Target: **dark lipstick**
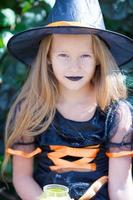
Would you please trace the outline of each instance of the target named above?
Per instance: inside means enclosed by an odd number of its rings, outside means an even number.
[[[83,78],[82,76],[65,76],[66,78],[72,81],[77,81]]]

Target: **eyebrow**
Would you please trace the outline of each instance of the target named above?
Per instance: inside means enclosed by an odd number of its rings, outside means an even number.
[[[68,54],[68,51],[59,50],[55,52],[58,52],[56,53],[62,52],[66,53],[67,52]]]
[[[68,51],[59,50],[54,52],[58,53],[62,53],[60,52],[65,53],[71,53]],[[87,54],[94,53],[92,52],[84,51],[79,53],[83,53]]]

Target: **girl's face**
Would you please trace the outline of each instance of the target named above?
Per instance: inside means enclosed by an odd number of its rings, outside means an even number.
[[[52,68],[55,76],[59,83],[59,87],[62,88],[66,87],[64,88],[71,90],[78,90],[84,88],[88,88],[88,87],[93,76],[95,71],[96,63],[94,55],[92,48],[92,45],[91,36],[87,35],[72,35],[54,34],[52,42],[48,62],[52,63]]]

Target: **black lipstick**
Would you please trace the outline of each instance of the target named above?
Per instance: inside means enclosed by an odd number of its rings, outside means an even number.
[[[77,81],[83,78],[82,76],[65,76],[66,78],[72,81]]]

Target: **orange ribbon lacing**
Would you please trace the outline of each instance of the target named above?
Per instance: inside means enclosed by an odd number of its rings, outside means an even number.
[[[89,188],[79,199],[80,200],[89,200],[96,195],[96,194],[101,187],[106,183],[107,183],[108,179],[108,177],[107,176],[103,176],[101,177],[94,182]]]
[[[23,151],[19,150],[16,150],[9,148],[6,150],[6,153],[8,153],[12,155],[16,155],[21,156],[25,158],[30,158],[36,155],[37,154],[42,152],[41,148],[37,147],[39,148],[37,148],[33,151],[31,153],[27,153]]]
[[[89,163],[94,160],[96,156],[100,149],[99,148],[98,149],[99,145],[85,147],[83,148],[76,148],[64,146],[57,146],[53,145],[49,147],[53,152],[48,153],[47,155],[49,159],[51,159],[54,164],[53,166],[50,166],[50,169],[53,171],[64,172],[72,170],[73,171],[92,171],[96,170],[96,163]],[[66,156],[69,156],[78,157],[79,159],[75,161],[69,161],[62,158]]]
[[[113,152],[106,152],[106,155],[110,158],[116,158],[126,156],[133,156],[133,151],[123,151],[115,153]]]

